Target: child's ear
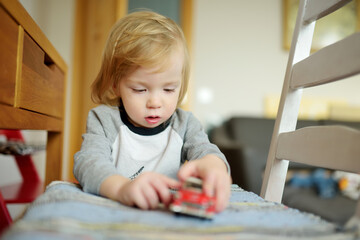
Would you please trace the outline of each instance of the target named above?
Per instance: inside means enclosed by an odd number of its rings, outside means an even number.
[[[117,84],[114,82],[112,86],[112,89],[114,93],[118,96],[120,95],[119,91],[118,84]]]

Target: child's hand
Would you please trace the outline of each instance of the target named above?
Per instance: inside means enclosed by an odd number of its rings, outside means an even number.
[[[172,198],[169,188],[176,188],[180,186],[179,182],[164,175],[158,173],[152,172],[145,172],[132,181],[126,182],[119,190],[117,196],[117,200],[122,203],[129,206],[136,206],[142,209],[153,209],[157,208],[159,203],[163,203],[167,206],[170,202]]]
[[[201,178],[203,181],[203,190],[207,195],[216,197],[216,211],[219,212],[225,209],[228,203],[230,196],[230,188],[232,180],[227,171],[226,165],[224,163],[221,159],[213,155],[206,155],[205,157],[196,160],[190,161],[183,165],[178,172],[178,176],[179,180],[185,181],[188,177],[192,176]]]

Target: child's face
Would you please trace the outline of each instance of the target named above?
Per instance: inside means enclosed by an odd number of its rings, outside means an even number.
[[[122,100],[123,105],[129,117],[131,123],[138,127],[153,128],[158,126],[168,120],[174,112],[177,106],[181,85],[182,77],[183,59],[183,55],[181,51],[174,51],[169,60],[169,67],[164,70],[166,71],[158,72],[156,68],[146,68],[140,67],[120,81],[117,91]]]

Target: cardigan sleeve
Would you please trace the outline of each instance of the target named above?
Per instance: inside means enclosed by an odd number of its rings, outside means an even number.
[[[111,154],[112,150],[112,143],[106,131],[107,126],[112,125],[110,121],[112,121],[108,114],[104,114],[101,108],[95,108],[90,111],[88,115],[86,133],[82,135],[83,141],[80,151],[74,155],[74,167],[73,172],[75,177],[82,186],[84,191],[95,194],[99,194],[101,184],[107,177],[117,174],[116,168],[112,162],[112,158]]]
[[[200,122],[191,112],[187,112],[182,110],[177,110],[177,119],[178,123],[174,126],[183,138],[184,142],[182,152],[182,161],[198,159],[210,154],[218,157],[223,160],[227,167],[229,174],[230,172],[230,167],[227,161],[225,156],[216,145],[210,142],[208,136],[205,132]]]

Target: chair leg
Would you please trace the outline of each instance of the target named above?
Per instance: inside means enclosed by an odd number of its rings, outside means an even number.
[[[1,193],[0,191],[0,234],[1,236],[2,232],[12,224],[12,219],[9,213],[5,202]]]

